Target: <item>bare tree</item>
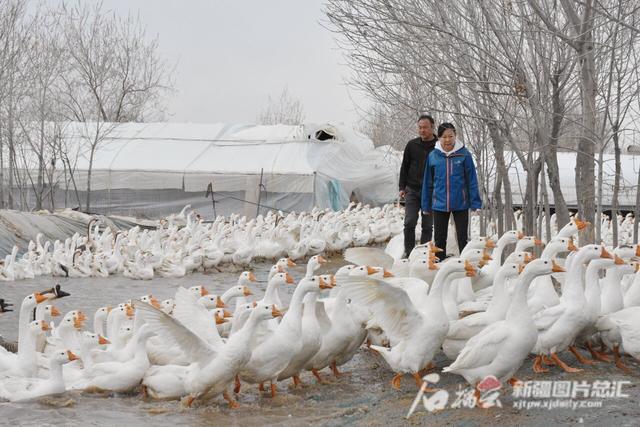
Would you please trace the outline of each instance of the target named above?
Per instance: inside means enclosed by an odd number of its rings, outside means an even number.
[[[284,87],[278,98],[274,99],[269,95],[267,105],[260,113],[257,120],[260,124],[269,125],[280,124],[297,125],[302,123],[305,117],[302,104],[299,100],[292,97],[289,93],[288,87]]]
[[[141,121],[158,106],[158,101],[170,86],[167,65],[160,58],[157,48],[157,39],[147,41],[143,27],[138,20],[129,16],[123,19],[103,12],[101,3],[92,8],[78,2],[74,7],[63,6],[64,18],[64,38],[70,57],[70,73],[62,78],[65,95],[65,111],[69,118],[84,124],[84,135],[88,143],[87,156],[89,164],[87,174],[87,191],[85,209],[89,211],[91,204],[91,183],[93,164],[96,152],[104,139],[122,122]]]

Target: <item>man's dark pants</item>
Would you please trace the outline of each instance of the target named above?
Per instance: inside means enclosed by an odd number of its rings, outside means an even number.
[[[419,214],[422,218],[421,225],[421,234],[420,243],[423,244],[431,240],[432,230],[432,219],[430,215],[422,215],[421,210],[421,192],[407,187],[405,197],[405,209],[404,232],[404,241],[405,253],[407,257],[415,246],[416,242],[415,235],[415,230]]]

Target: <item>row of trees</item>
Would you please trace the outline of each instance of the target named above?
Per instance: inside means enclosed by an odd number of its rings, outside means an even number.
[[[640,111],[639,45],[638,41],[640,8],[635,0],[542,1],[538,0],[455,0],[444,2],[433,0],[329,0],[326,7],[329,28],[339,34],[339,42],[354,73],[352,84],[366,93],[374,102],[374,128],[383,133],[398,118],[411,118],[412,125],[418,112],[428,111],[443,119],[455,121],[462,139],[474,149],[486,210],[482,223],[495,220],[500,232],[514,227],[513,204],[506,151],[514,152],[526,172],[526,192],[523,202],[525,232],[550,236],[549,221],[541,221],[545,212],[548,220],[549,207],[546,181],[551,189],[559,226],[569,221],[569,211],[559,182],[557,149],[576,151],[577,160],[575,177],[578,215],[597,225],[581,234],[581,241],[601,240],[597,215],[602,211],[603,153],[612,145],[617,158],[612,210],[616,211],[620,180],[620,138],[623,133],[633,131],[628,124]]]
[[[121,17],[92,2],[61,3],[53,7],[27,0],[0,0],[0,184],[0,208],[55,208],[55,193],[57,189],[65,189],[65,201],[75,193],[76,199],[72,201],[86,211],[91,208],[91,172],[94,156],[99,145],[118,123],[156,119],[163,113],[163,98],[171,88],[171,69],[158,53],[158,40],[145,35],[145,28],[135,16]],[[90,166],[86,178],[86,200],[79,200],[75,175],[76,162],[80,156],[86,156]],[[79,122],[85,128],[80,132],[92,138],[87,144],[74,144],[64,137],[68,122]]]

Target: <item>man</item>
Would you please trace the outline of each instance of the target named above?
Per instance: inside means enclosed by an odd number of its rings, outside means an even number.
[[[405,250],[404,257],[408,257],[415,245],[415,231],[419,213],[421,217],[421,235],[420,242],[425,243],[431,240],[432,230],[432,220],[430,215],[421,215],[421,198],[423,177],[426,159],[435,146],[437,139],[433,132],[434,120],[430,115],[421,115],[418,119],[418,137],[409,141],[405,148],[400,172],[399,185],[399,196],[405,200],[404,245]]]

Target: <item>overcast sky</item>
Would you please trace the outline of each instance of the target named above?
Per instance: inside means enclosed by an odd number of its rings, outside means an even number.
[[[178,122],[255,122],[257,115],[267,102],[268,96],[277,97],[284,87],[288,86],[290,94],[302,102],[307,122],[326,121],[352,123],[358,119],[354,102],[361,106],[368,105],[362,95],[345,85],[349,70],[334,40],[334,35],[319,24],[325,19],[322,0],[105,0],[103,4],[106,9],[125,15],[129,12],[139,14],[150,36],[158,35],[161,54],[169,61],[176,64],[175,86],[177,91],[168,101],[169,121]]]

